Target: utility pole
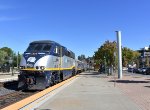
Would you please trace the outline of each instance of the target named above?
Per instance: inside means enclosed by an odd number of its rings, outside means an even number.
[[[122,79],[122,53],[121,40],[121,31],[116,31],[117,39],[117,45],[118,53],[117,51],[118,55],[118,78],[121,79]]]

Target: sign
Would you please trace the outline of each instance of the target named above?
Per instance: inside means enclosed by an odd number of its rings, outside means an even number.
[[[10,65],[11,63],[12,65],[13,60],[12,57],[9,57],[8,61]]]

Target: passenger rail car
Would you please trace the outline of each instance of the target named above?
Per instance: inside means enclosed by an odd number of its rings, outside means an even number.
[[[76,74],[80,73],[84,71],[87,71],[87,63],[79,60],[75,60],[76,63],[75,64]]]
[[[75,75],[75,54],[70,50],[69,50],[65,47],[53,41],[47,40],[44,40],[40,41],[35,41],[30,43],[28,48],[27,49],[24,53],[21,59],[20,66],[20,73],[18,77],[18,88],[21,89],[29,89],[40,90],[44,89],[49,86],[53,85],[70,77],[74,75]]]

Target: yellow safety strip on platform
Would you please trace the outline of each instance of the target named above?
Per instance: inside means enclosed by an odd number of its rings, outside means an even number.
[[[24,99],[9,106],[2,109],[0,110],[18,110],[35,101],[40,98],[41,98],[45,95],[58,88],[62,86],[72,80],[76,78],[78,75],[75,76],[70,78],[62,82],[57,84],[42,91],[38,93]],[[33,108],[32,104],[28,109],[27,107],[27,110],[30,110],[30,107],[32,106]]]
[[[21,70],[34,71],[53,71],[66,70],[70,70],[74,68],[76,66],[73,66],[69,68],[46,68],[43,70],[34,68],[30,68],[22,69]]]

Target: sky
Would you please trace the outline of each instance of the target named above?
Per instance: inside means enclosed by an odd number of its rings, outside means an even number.
[[[116,41],[116,35],[115,31],[121,31],[122,35],[122,46],[127,47],[133,50],[139,50],[139,49],[150,45],[150,0],[0,0],[0,48],[5,47],[11,48],[16,52],[24,53],[30,42],[37,40],[52,40],[57,42],[71,50],[76,54],[76,56],[83,54],[87,57],[89,56],[93,56],[95,51],[106,41],[108,40],[112,41]]]

